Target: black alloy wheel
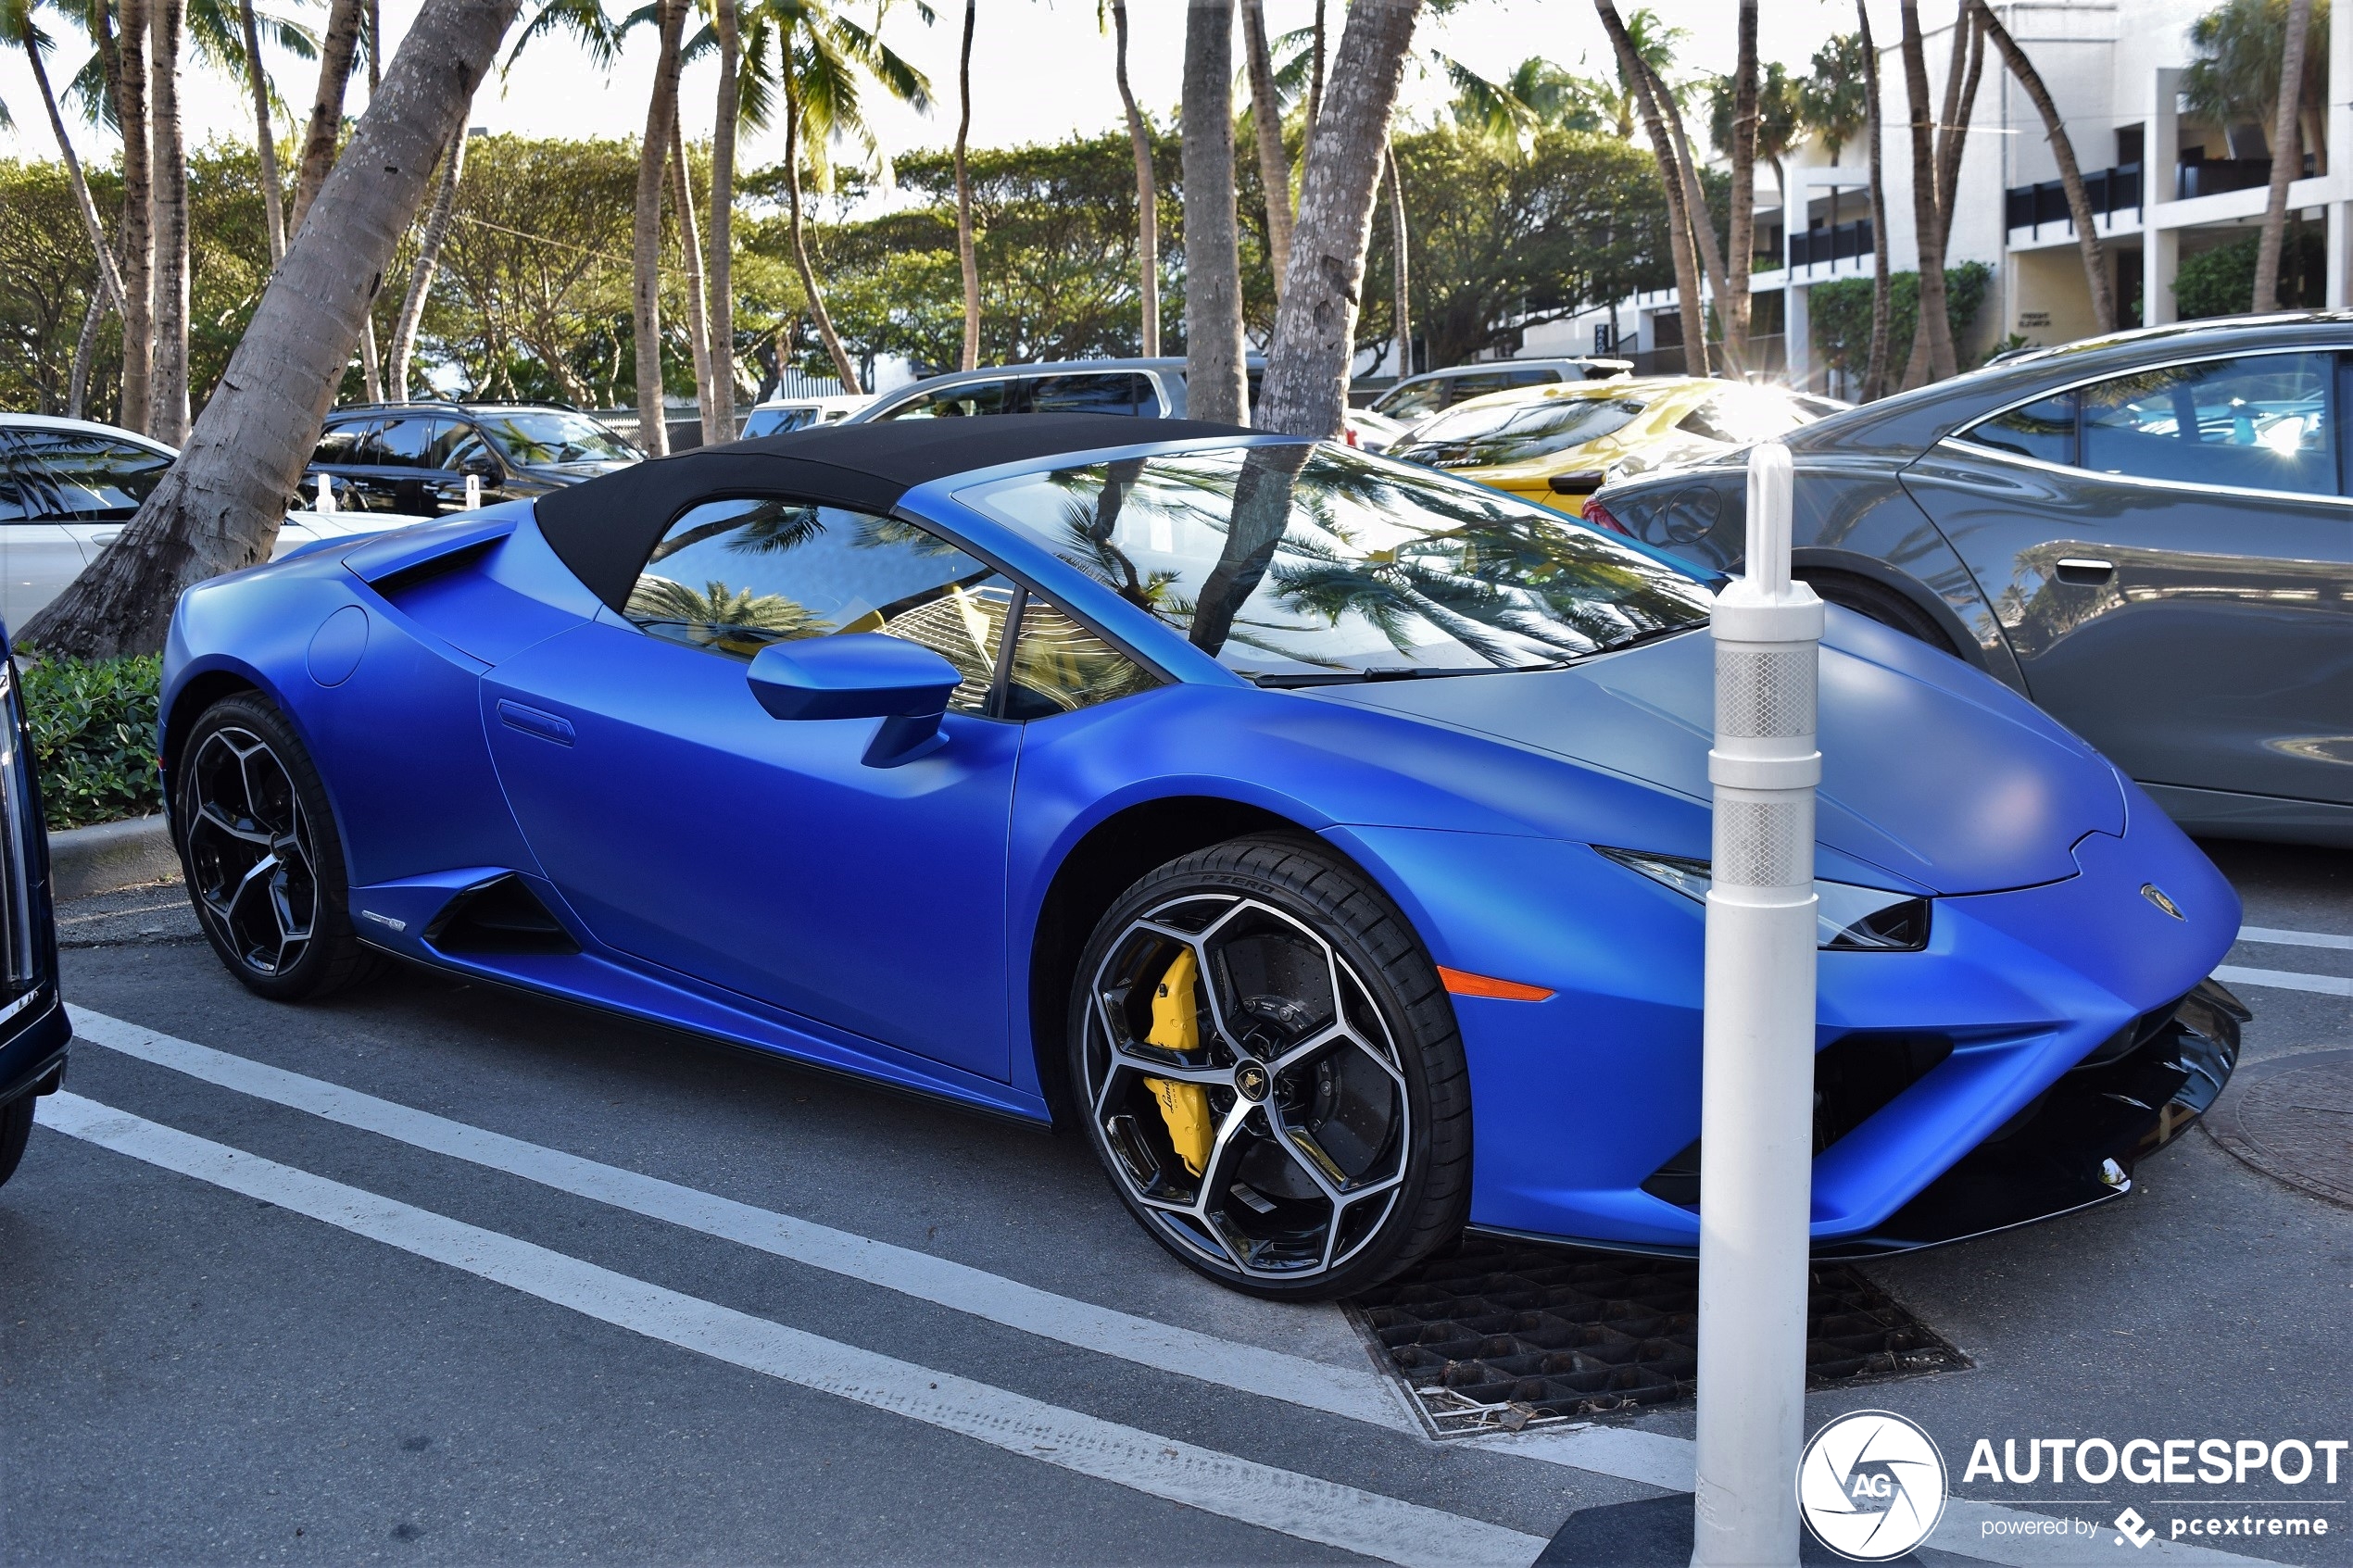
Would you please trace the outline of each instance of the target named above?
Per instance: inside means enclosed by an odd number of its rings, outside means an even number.
[[[220,700],[197,720],[181,751],[173,822],[191,901],[219,958],[246,987],[273,999],[299,999],[325,994],[359,977],[372,967],[372,956],[356,938],[348,917],[344,854],[322,784],[283,715],[258,694],[245,693]]]
[[[1147,1232],[1191,1268],[1235,1289],[1273,1298],[1315,1299],[1348,1295],[1399,1273],[1458,1233],[1468,1210],[1471,1142],[1467,1072],[1452,1009],[1433,967],[1401,914],[1351,865],[1310,837],[1269,836],[1240,839],[1180,858],[1140,879],[1100,921],[1081,961],[1071,1007],[1072,1080],[1093,1143],[1114,1188]]]

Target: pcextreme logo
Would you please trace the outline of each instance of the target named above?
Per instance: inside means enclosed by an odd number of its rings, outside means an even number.
[[[1818,1430],[1803,1453],[1797,1478],[1798,1501],[1805,1522],[1822,1544],[1839,1555],[1859,1562],[1881,1562],[1902,1556],[1929,1537],[1944,1512],[1948,1483],[1941,1453],[1924,1430],[1903,1416],[1881,1411],[1862,1411],[1837,1417]]]

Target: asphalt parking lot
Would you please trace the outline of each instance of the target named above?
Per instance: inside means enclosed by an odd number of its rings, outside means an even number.
[[[339,1562],[1203,1563],[1382,1560],[1412,1564],[1528,1564],[1572,1512],[1688,1487],[1690,1411],[1448,1443],[1425,1437],[1340,1310],[1270,1307],[1197,1282],[1134,1228],[1081,1146],[658,1032],[408,970],[313,1008],[262,1003],[224,974],[168,886],[62,909],[66,983],[83,1039],[0,1210],[0,1560],[10,1563]],[[1912,1416],[1937,1439],[1957,1497],[1923,1561],[2044,1563],[2246,1559],[2353,1565],[2353,1455],[2323,1482],[2086,1486],[1963,1477],[1976,1440],[2353,1437],[2353,1212],[2271,1179],[2196,1131],[2142,1166],[2129,1198],[2053,1223],[1871,1265],[1869,1274],[1970,1359],[1969,1368],[1816,1397],[1808,1421],[1868,1404]],[[2256,1011],[2244,1064],[2353,1044],[2353,855],[2214,844],[2265,940],[2234,949],[2233,982]],[[2171,1521],[2228,1513],[2249,1529],[2173,1544]],[[2159,1531],[2147,1548],[2125,1547],[2108,1524],[2128,1503]],[[2261,1523],[2286,1514],[2327,1521],[2327,1535],[2284,1540]],[[2021,1520],[2088,1521],[2065,1537],[2020,1533]]]

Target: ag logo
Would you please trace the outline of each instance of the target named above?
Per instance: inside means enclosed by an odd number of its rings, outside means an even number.
[[[1803,1454],[1797,1479],[1798,1500],[1805,1520],[1818,1539],[1837,1554],[1864,1562],[1897,1558],[1924,1541],[1935,1527],[1946,1502],[1947,1478],[1942,1456],[1924,1430],[1905,1418],[1886,1411],[1864,1411],[1835,1418],[1818,1430]]]

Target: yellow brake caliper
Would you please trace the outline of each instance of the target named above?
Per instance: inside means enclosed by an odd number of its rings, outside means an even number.
[[[1196,991],[1199,969],[1192,949],[1185,947],[1164,972],[1153,997],[1149,1044],[1189,1057],[1200,1046]],[[1155,1096],[1175,1152],[1195,1176],[1203,1174],[1212,1145],[1211,1115],[1205,1088],[1199,1085],[1147,1076],[1143,1081]]]

